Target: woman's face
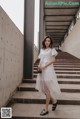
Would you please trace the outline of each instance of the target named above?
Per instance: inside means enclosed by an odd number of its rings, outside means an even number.
[[[51,38],[47,38],[45,41],[45,45],[47,49],[49,47],[51,42],[50,39]]]

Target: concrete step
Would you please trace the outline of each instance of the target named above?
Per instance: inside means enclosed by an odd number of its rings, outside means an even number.
[[[70,89],[80,89],[80,83],[79,85],[73,84],[59,84],[60,88],[63,89],[61,88]],[[35,85],[37,84],[33,83],[23,83],[18,86],[19,88],[22,87],[28,87],[35,88]]]
[[[54,66],[53,64],[54,69],[60,68],[63,69],[65,68],[70,69],[80,69],[80,67],[78,66]],[[34,66],[34,69],[37,69],[38,66]]]
[[[63,70],[68,71],[80,71],[80,68],[68,68],[64,67],[66,68],[53,68],[56,70],[62,70],[65,71]],[[37,67],[34,67],[34,70],[37,70]]]
[[[62,75],[64,74],[60,75],[57,75],[57,78],[70,78],[75,79],[73,78],[80,79],[80,76],[78,75],[70,75],[72,74],[68,75]],[[34,74],[34,78],[37,78],[37,74]]]
[[[75,62],[71,63],[67,63],[63,62],[64,63],[59,62],[61,63],[57,62],[53,64],[57,66],[58,65],[62,66],[67,65],[71,65],[69,66],[73,65],[75,66],[79,65],[80,67],[80,63],[73,63]],[[37,65],[39,64],[34,64]]]
[[[68,64],[64,63],[55,63],[52,65],[57,66],[80,66],[80,64],[74,63],[73,64],[71,63]],[[39,65],[37,64],[36,64],[37,67]],[[34,66],[35,66],[35,65],[34,65]]]
[[[66,69],[64,68],[69,69],[76,69],[74,70],[79,69],[80,69],[79,67],[54,67],[54,69]]]
[[[67,68],[80,68],[80,66],[78,65],[53,65],[56,69],[58,67],[62,68],[66,67]],[[34,66],[35,68],[39,66],[37,65]]]
[[[70,81],[75,82],[79,82],[80,80],[80,79],[75,79],[77,78],[73,79],[61,78],[57,78],[58,81],[67,81],[65,82],[69,81],[70,83]],[[36,80],[36,78],[32,79],[35,80]],[[26,80],[25,78],[24,80]]]
[[[55,69],[55,73],[58,74],[80,74],[80,71],[66,71],[62,70],[64,71],[56,70]],[[35,73],[33,74],[37,73],[37,69],[33,71]]]
[[[80,76],[80,74],[57,74],[57,76]]]
[[[72,72],[76,73],[80,72],[80,71],[73,71],[75,70],[70,71],[58,70],[54,72],[71,72],[72,74]],[[35,69],[35,71],[36,71],[36,70]]]
[[[70,92],[68,93],[72,92],[70,93],[76,93],[80,92],[80,85],[72,84],[59,84],[61,91],[62,92]],[[37,91],[35,88],[35,84],[33,83],[34,84],[30,83],[23,83],[19,86],[18,86],[17,90],[20,91]]]
[[[80,71],[80,69],[70,68],[55,68],[55,70],[67,71]],[[36,69],[35,67],[34,69]]]
[[[73,64],[69,63],[71,64],[53,64],[53,66],[58,67],[58,66],[63,67],[70,67],[68,66],[73,67],[80,67],[80,64]],[[35,64],[34,67],[36,67],[40,64]]]
[[[54,72],[58,75],[62,74],[60,75],[66,75],[66,74],[70,75],[74,74],[75,75],[79,74],[80,76],[80,72],[56,72],[58,71]],[[34,74],[37,74],[37,70],[36,71],[35,69]]]
[[[34,103],[36,104],[41,103],[39,104],[44,104],[45,102],[45,95],[43,94],[38,93],[40,92],[26,91],[21,91],[23,92],[17,91],[15,95],[12,96],[12,102],[19,103],[30,103],[34,104]],[[80,105],[80,93],[60,93],[62,94],[58,95],[57,94],[58,104],[65,105]]]
[[[71,79],[61,78],[57,78],[59,84],[80,84],[80,79]],[[36,83],[36,78],[32,79],[25,79],[24,78],[23,83]]]
[[[80,62],[55,62],[54,65],[80,65]],[[39,64],[40,63],[36,63],[34,66]]]
[[[40,116],[40,114],[42,110],[43,108],[44,110],[44,104],[22,104],[16,103],[11,106],[13,111],[13,112],[12,116],[13,114],[13,119],[80,119],[80,106],[78,105],[72,106],[74,105],[65,105],[67,106],[63,105],[58,105],[55,111],[52,111],[52,105],[49,105],[49,114],[44,116]]]

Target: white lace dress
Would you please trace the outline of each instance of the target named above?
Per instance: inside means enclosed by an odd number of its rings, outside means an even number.
[[[40,92],[46,93],[50,92],[51,96],[55,97],[53,96],[56,94],[60,94],[61,93],[59,85],[57,81],[57,79],[54,68],[53,64],[50,65],[41,71],[43,72],[37,75],[36,84],[36,89]],[[50,49],[52,48],[48,48],[44,50],[45,49],[42,49],[40,50],[40,54],[39,54],[38,58],[40,58],[40,63],[43,64],[51,61],[50,60],[50,59],[53,55],[56,56],[58,55],[58,53],[55,49],[55,48]]]

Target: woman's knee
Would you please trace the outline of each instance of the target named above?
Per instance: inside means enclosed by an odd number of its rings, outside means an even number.
[[[48,91],[46,94],[47,97],[50,97],[50,93]]]

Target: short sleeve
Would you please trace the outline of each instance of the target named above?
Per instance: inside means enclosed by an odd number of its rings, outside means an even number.
[[[58,53],[54,47],[52,50],[52,57],[53,55],[56,56],[58,55]]]
[[[38,59],[42,58],[41,57],[41,52],[42,50],[40,48],[40,54],[39,52]]]

